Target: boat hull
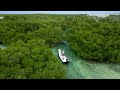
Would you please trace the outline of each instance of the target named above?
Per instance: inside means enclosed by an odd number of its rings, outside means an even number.
[[[58,49],[58,55],[60,59],[63,63],[68,63],[67,58],[66,56],[62,55],[62,53],[61,49]]]

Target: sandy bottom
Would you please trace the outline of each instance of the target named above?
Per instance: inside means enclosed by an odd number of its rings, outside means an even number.
[[[60,48],[63,50],[64,50],[66,58],[67,56],[70,61],[68,65],[66,65],[67,69],[67,78],[70,79],[120,79],[120,64],[116,64],[102,63],[94,63],[90,61],[87,61],[77,57],[74,53],[68,46],[69,45],[64,44],[57,46],[53,48],[52,49],[53,54],[57,57],[60,62],[62,63],[60,59],[58,57],[57,49]]]

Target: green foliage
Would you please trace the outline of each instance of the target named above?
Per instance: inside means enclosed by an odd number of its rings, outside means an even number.
[[[65,67],[60,63],[58,61],[53,55],[51,50],[45,45],[45,41],[41,39],[33,39],[26,43],[25,43],[21,40],[20,40],[15,43],[10,44],[10,46],[2,52],[0,54],[1,54],[0,65],[1,76],[0,77],[3,78],[16,79],[14,78],[21,79],[32,79],[36,78],[41,79],[62,79],[66,78]]]
[[[84,15],[41,15],[37,14],[39,15],[3,15],[5,18],[2,20],[0,20],[0,42],[8,47],[6,48],[8,49],[1,50],[0,48],[0,78],[8,78],[6,79],[13,78],[21,79],[28,78],[32,78],[51,79],[55,79],[66,78],[65,67],[55,58],[50,49],[50,48],[66,41],[68,42],[72,50],[80,57],[84,58],[88,60],[99,61],[104,61],[117,63],[120,62],[120,19],[119,21],[120,15],[116,16],[112,15],[105,18],[101,18],[92,16]]]
[[[66,71],[65,66],[56,59],[56,57],[54,57],[49,47],[56,45],[57,43],[61,43],[63,40],[63,36],[62,36],[64,33],[58,20],[55,20],[53,16],[32,15],[5,15],[5,16],[4,20],[1,20],[0,23],[0,42],[7,46],[7,49],[3,50],[0,49],[0,78],[15,79],[15,78],[20,79],[27,79],[32,78],[32,79],[36,78],[43,79],[62,79],[66,78]],[[59,18],[58,18],[59,20],[61,19]]]
[[[120,21],[115,21],[110,19],[108,22],[105,17],[104,19],[103,19],[101,19],[97,22],[96,22],[92,20],[91,19],[91,23],[85,21],[81,22],[82,26],[75,26],[75,25],[71,28],[67,34],[67,41],[69,42],[71,49],[75,51],[79,57],[82,57],[88,60],[100,61],[115,62],[120,62],[119,54],[120,48],[119,49],[120,43],[120,36],[119,38],[120,33],[119,33],[120,31],[118,23],[120,23]],[[108,16],[107,18],[109,18]],[[85,23],[85,27],[84,25]],[[79,21],[78,22],[79,24]]]

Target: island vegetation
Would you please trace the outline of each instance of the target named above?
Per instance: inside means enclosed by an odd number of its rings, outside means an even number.
[[[7,48],[3,50],[0,49],[0,78],[9,79],[61,79],[65,79],[66,77],[66,68],[53,54],[51,50],[51,48],[60,44],[65,42],[63,41],[67,41],[70,47],[77,55],[79,57],[83,58],[87,60],[105,62],[116,63],[120,63],[120,19],[119,21],[120,16],[118,15],[111,15],[105,18],[95,17],[97,16],[81,15],[44,15],[37,14],[35,15],[0,15],[1,16],[5,16],[3,17],[5,18],[0,20],[0,41],[3,45],[7,46]]]

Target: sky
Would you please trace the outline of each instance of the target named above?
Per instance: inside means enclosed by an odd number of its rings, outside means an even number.
[[[119,13],[120,15],[120,11],[0,11],[0,14],[34,14],[39,13],[52,14],[112,14]]]
[[[120,11],[0,11],[0,14],[42,14],[40,13],[45,14],[84,14],[95,15],[103,17],[107,16],[111,14],[120,14]]]

